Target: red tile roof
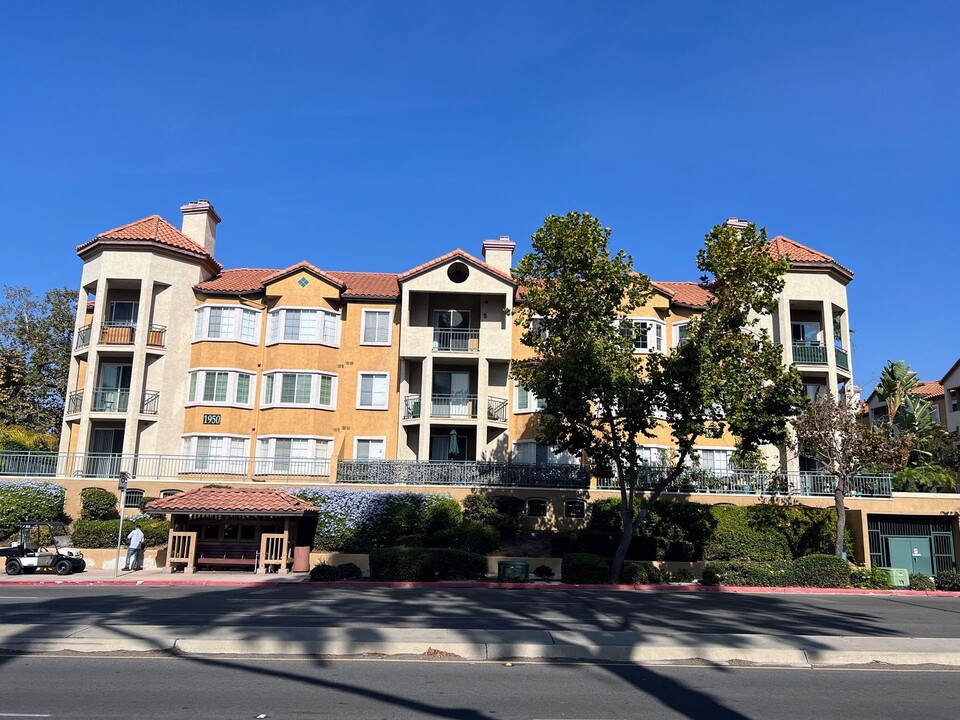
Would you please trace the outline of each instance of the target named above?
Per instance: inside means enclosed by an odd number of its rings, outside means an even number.
[[[939,381],[921,381],[919,385],[913,390],[913,394],[929,399],[940,397],[944,396],[944,387]]]
[[[269,514],[267,515],[301,515],[307,512],[317,512],[319,508],[282,491],[263,489],[229,488],[201,488],[150,501],[144,508],[149,514],[182,513]]]
[[[713,295],[708,289],[697,283],[688,281],[678,282],[667,282],[653,281],[652,283],[655,288],[670,296],[672,304],[680,305],[695,308],[705,308]]]
[[[78,246],[76,251],[80,254],[97,244],[117,244],[126,245],[142,243],[158,244],[204,260],[215,267],[218,272],[222,267],[205,249],[186,236],[157,214],[104,232],[91,240]]]
[[[498,276],[503,278],[512,284],[516,284],[512,277],[508,274],[490,265],[461,249],[457,249],[453,251],[415,267],[399,275],[400,282],[433,268],[455,258],[459,258],[465,260]]]
[[[777,236],[769,241],[770,252],[777,257],[785,256],[793,262],[803,264],[813,264],[832,265],[851,278],[853,277],[853,271],[841,265],[831,257],[784,236]]]
[[[338,279],[348,288],[344,293],[344,297],[379,299],[399,299],[400,295],[398,277],[396,273],[329,271],[330,276]]]
[[[339,287],[343,290],[345,287],[340,281],[332,277],[313,264],[305,260],[294,265],[277,271],[263,279],[263,286],[282,278],[301,271],[306,271]]]
[[[217,276],[197,285],[196,289],[204,292],[219,293],[242,293],[262,290],[264,278],[273,275],[278,271],[271,269],[238,268],[223,271]]]
[[[400,297],[397,275],[393,273],[325,271],[321,274],[344,288],[343,297],[352,298],[395,300]],[[214,294],[233,294],[262,291],[266,280],[276,278],[282,271],[271,269],[240,268],[222,271],[218,276],[197,285],[198,291]]]

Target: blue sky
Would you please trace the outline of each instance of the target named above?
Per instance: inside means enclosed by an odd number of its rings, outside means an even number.
[[[957,278],[960,186],[960,9],[956,2],[711,2],[603,2],[4,3],[0,28],[0,238],[7,253],[0,284],[25,284],[39,291],[79,281],[80,263],[72,249],[102,231],[157,212],[178,226],[181,203],[208,197],[221,215],[216,256],[226,267],[281,267],[305,258],[326,269],[402,271],[459,246],[478,255],[483,238],[509,234],[523,252],[546,214],[588,210],[612,228],[614,243],[632,253],[639,269],[660,280],[697,279],[694,258],[706,230],[730,215],[746,218],[831,255],[857,272],[849,290],[855,379],[868,393],[887,358],[905,358],[924,379],[938,379],[960,355]]]

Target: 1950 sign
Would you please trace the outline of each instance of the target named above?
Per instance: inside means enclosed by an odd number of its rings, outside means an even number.
[[[215,425],[219,425],[221,422],[221,414],[203,414],[203,424]]]

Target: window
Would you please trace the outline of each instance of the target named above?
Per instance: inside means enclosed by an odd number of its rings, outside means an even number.
[[[317,309],[288,309],[282,308],[269,312],[267,343],[288,342],[317,343],[331,345],[337,345],[339,341],[340,315],[332,311]]]
[[[834,342],[836,348],[843,349],[841,314],[833,314],[833,324]]]
[[[248,447],[249,439],[241,436],[192,435],[184,438],[183,449],[183,459],[181,463],[181,472],[204,472],[222,474],[246,474],[247,470]]]
[[[794,344],[820,345],[820,327],[819,323],[813,322],[791,322],[792,334],[792,340]]]
[[[138,508],[145,495],[144,490],[134,489],[126,489],[124,508]]]
[[[585,512],[586,504],[583,500],[569,499],[564,501],[564,517],[571,518],[581,519],[585,517]]]
[[[362,461],[368,461],[383,460],[385,457],[385,438],[356,438],[354,456],[355,460]]]
[[[527,516],[532,517],[546,517],[548,513],[548,503],[546,499],[532,498],[527,500]]]
[[[530,318],[528,327],[530,332],[534,335],[542,339],[546,339],[549,335],[548,330],[543,326],[542,317],[534,316]]]
[[[718,475],[726,475],[729,471],[730,458],[732,450],[700,449],[700,467],[705,470]]]
[[[259,340],[258,325],[259,311],[238,307],[212,306],[201,306],[195,310],[195,321],[194,340],[237,341],[250,344],[257,344]]]
[[[622,326],[623,332],[633,334],[634,353],[663,352],[664,344],[664,324],[658,321],[627,318]]]
[[[299,437],[263,437],[258,439],[258,445],[255,474],[281,474],[315,476],[329,476],[331,452],[333,440],[329,438]]]
[[[298,406],[334,409],[336,403],[335,399],[336,375],[319,373],[304,373],[288,371],[274,371],[265,375],[263,390],[263,406]]]
[[[546,405],[545,401],[537,397],[521,385],[516,384],[516,396],[515,407],[517,412],[532,412],[544,409]]]
[[[377,310],[363,309],[363,323],[361,344],[368,345],[391,345],[391,339],[392,311],[388,310]]]
[[[235,370],[195,370],[190,373],[187,404],[222,405],[251,406],[250,388],[252,375]]]
[[[388,391],[389,373],[366,373],[362,372],[359,374],[357,407],[363,409],[386,409],[388,405]]]
[[[132,301],[115,301],[110,303],[110,308],[108,321],[110,325],[121,326],[135,326],[138,314],[138,302]]]
[[[675,348],[682,344],[687,338],[689,322],[673,323],[673,329],[672,346]]]
[[[956,412],[960,411],[960,388],[952,388],[948,390],[950,412]]]
[[[663,447],[647,446],[640,446],[638,449],[638,456],[640,461],[652,466],[667,466],[670,464],[668,458],[668,449]]]
[[[934,421],[938,423],[941,421],[940,410],[939,406],[935,403],[931,403],[930,408],[930,413],[931,417]]]
[[[819,397],[827,393],[827,389],[824,385],[818,384],[803,384],[803,392],[806,398],[813,402]]]
[[[172,497],[183,492],[182,490],[174,489],[161,490],[159,497],[164,498]]]
[[[521,464],[552,465],[578,465],[579,461],[576,456],[568,452],[558,452],[548,445],[532,441],[519,441],[514,444],[514,462]]]

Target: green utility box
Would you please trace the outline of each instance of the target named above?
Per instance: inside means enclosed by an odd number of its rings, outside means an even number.
[[[525,562],[511,561],[498,561],[498,574],[497,576],[498,582],[527,582],[529,579],[529,563]]]
[[[882,567],[876,569],[886,571],[890,574],[893,588],[909,588],[910,583],[909,578],[909,570],[901,568]]]

